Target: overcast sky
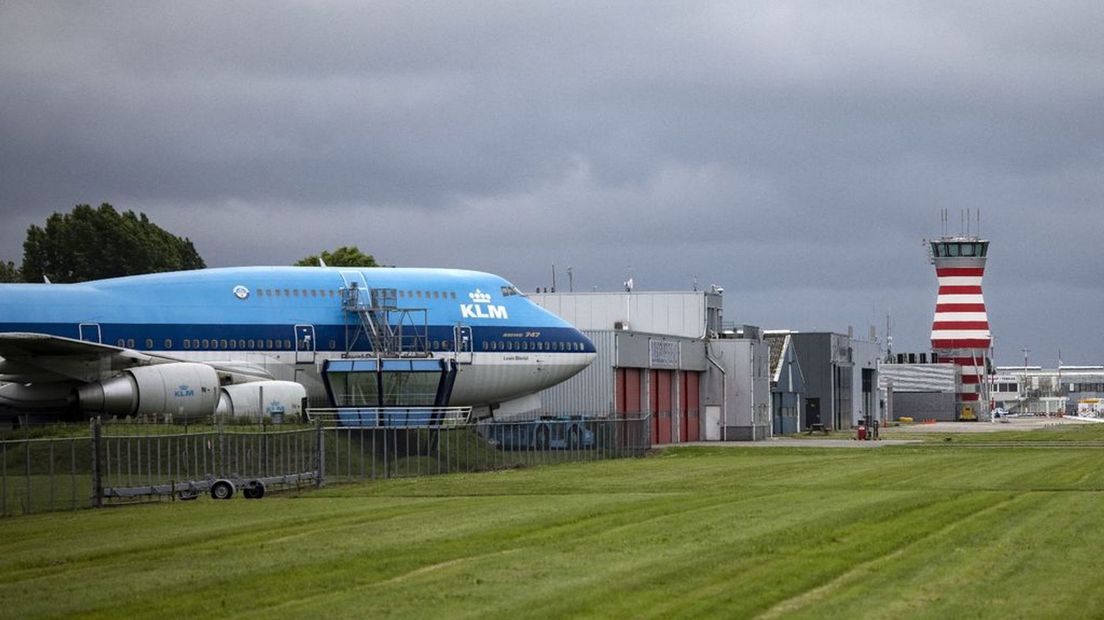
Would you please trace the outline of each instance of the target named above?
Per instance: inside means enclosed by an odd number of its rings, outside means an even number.
[[[883,333],[891,312],[895,350],[927,350],[937,282],[921,240],[941,234],[939,210],[950,209],[952,232],[958,232],[961,209],[981,209],[981,233],[993,242],[984,287],[999,363],[1044,363],[1104,363],[1104,10],[1102,2],[667,2],[374,2],[53,3],[3,1],[0,8],[0,259],[20,261],[26,228],[82,202],[145,212],[164,229],[191,238],[209,266],[287,264],[320,250],[355,244],[387,265],[466,267],[499,273],[527,291],[550,285],[553,263],[562,289],[572,266],[575,290],[617,290],[630,275],[639,290],[672,290],[717,284],[725,288],[725,319],[767,327]]]

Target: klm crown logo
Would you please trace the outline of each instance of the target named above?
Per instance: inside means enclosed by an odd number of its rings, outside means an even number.
[[[181,384],[174,392],[174,397],[179,398],[191,397],[195,395],[195,391],[186,384]]]
[[[491,302],[491,295],[487,293],[482,292],[479,288],[475,290],[477,291],[469,293],[469,298],[475,303],[481,303],[486,304]]]

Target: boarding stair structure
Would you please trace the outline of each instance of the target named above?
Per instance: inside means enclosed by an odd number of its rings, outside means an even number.
[[[397,302],[397,288],[361,288],[353,281],[347,288],[342,289],[342,308],[347,317],[345,335],[346,357],[352,357],[362,338],[367,339],[371,347],[372,356],[379,358],[424,358],[430,356],[428,341],[428,317],[426,308],[399,308]]]
[[[350,277],[341,292],[342,309],[345,314],[345,353],[342,359],[325,359],[320,372],[333,408],[312,410],[310,419],[327,424],[361,428],[396,427],[409,428],[442,426],[468,420],[471,408],[448,407],[460,360],[456,357],[436,356],[429,350],[428,309],[400,307],[396,288],[371,288]],[[466,335],[465,345],[470,347],[470,332],[462,332],[458,326],[456,336]]]

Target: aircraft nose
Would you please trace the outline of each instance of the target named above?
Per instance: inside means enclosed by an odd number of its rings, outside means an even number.
[[[596,359],[597,355],[596,345],[583,333],[576,329],[576,336],[583,345],[582,355],[579,356],[579,361],[576,372],[583,370],[588,366]]]
[[[593,342],[582,332],[577,329],[575,331],[577,339],[578,337],[583,344],[584,352],[596,354],[596,348]]]

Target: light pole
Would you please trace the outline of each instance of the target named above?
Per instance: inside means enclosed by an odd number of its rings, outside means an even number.
[[[1024,355],[1024,362],[1023,375],[1021,383],[1021,401],[1020,412],[1021,414],[1025,413],[1024,409],[1026,408],[1027,398],[1027,384],[1028,362],[1028,354],[1031,350],[1025,346],[1021,349]]]

